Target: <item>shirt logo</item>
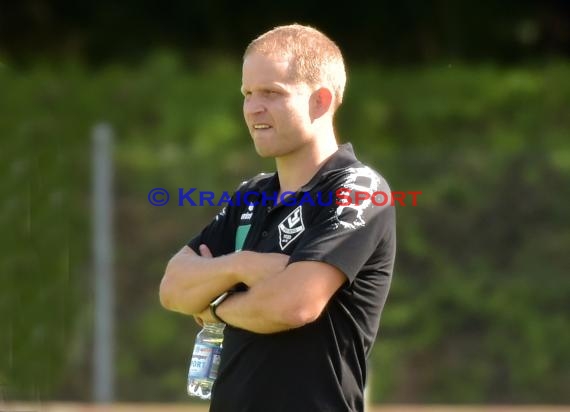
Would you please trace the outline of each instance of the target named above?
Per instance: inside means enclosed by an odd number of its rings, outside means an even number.
[[[299,206],[294,210],[278,225],[279,233],[279,239],[281,251],[285,249],[289,243],[293,242],[296,238],[300,236],[305,229],[302,217],[302,206]]]
[[[254,207],[253,203],[250,203],[248,207],[247,212],[241,214],[240,219],[240,220],[244,220],[247,221],[252,219]]]
[[[380,181],[373,170],[367,167],[353,168],[348,169],[349,173],[342,185],[345,190],[342,194],[346,196],[350,196],[351,192],[367,192],[371,197],[373,193],[377,191]],[[359,204],[354,198],[352,202],[346,201],[337,207],[336,212],[340,225],[346,229],[354,229],[366,226],[365,214],[365,210],[372,205],[372,201],[368,199]]]

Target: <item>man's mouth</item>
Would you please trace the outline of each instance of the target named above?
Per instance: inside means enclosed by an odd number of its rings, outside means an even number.
[[[271,126],[267,124],[254,124],[253,127],[256,130],[268,129],[272,127]]]

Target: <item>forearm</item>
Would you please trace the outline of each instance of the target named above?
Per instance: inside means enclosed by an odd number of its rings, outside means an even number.
[[[238,292],[233,294],[229,297],[218,307],[216,312],[219,317],[232,326],[247,330],[253,332],[263,334],[274,333],[291,329],[298,326],[291,324],[288,320],[266,304],[255,297],[255,291],[250,290],[246,292]]]
[[[273,333],[293,329],[315,320],[316,316],[309,314],[309,308],[303,300],[304,291],[300,290],[300,285],[291,284],[284,287],[284,279],[288,277],[288,272],[281,272],[258,283],[245,292],[234,293],[223,302],[217,309],[218,316],[232,326],[258,333]]]
[[[194,315],[203,312],[212,300],[239,283],[243,283],[251,287],[266,278],[271,278],[276,274],[284,270],[290,258],[286,255],[275,253],[261,253],[249,251],[242,251],[214,258],[206,245],[202,244],[200,248],[201,257],[188,247],[185,247],[173,257],[167,266],[160,288],[160,297],[162,305],[168,309],[182,313]]]
[[[345,275],[335,267],[321,262],[297,262],[288,266],[285,270],[264,279],[252,287],[246,292],[240,292],[232,295],[219,305],[216,311],[219,317],[230,325],[256,333],[273,333],[297,328],[314,321],[319,317],[333,295],[346,281]]]
[[[196,314],[202,312],[209,304],[212,299],[239,283],[239,266],[236,254],[227,255],[214,258],[201,257],[189,249],[180,252],[171,259],[168,264],[160,286],[160,299],[163,306],[167,309],[187,314]]]

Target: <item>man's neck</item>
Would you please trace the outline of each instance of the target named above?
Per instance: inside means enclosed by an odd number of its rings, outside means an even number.
[[[313,145],[308,145],[296,152],[284,157],[276,158],[276,164],[280,185],[280,193],[289,192],[296,192],[304,185],[309,182],[328,158],[339,149],[333,134],[332,136],[321,140],[316,140]]]

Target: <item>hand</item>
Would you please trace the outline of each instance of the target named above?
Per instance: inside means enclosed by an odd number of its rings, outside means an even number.
[[[284,254],[276,253],[264,253],[249,251],[241,251],[234,254],[238,260],[238,265],[241,281],[250,287],[269,276],[273,275],[282,271],[285,269],[289,261],[289,256]]]
[[[209,307],[206,308],[206,309],[199,313],[195,315],[194,316],[195,321],[202,327],[203,327],[205,322],[210,323],[218,323],[219,321],[213,318],[210,311]]]
[[[201,312],[193,316],[197,324],[203,327],[205,322],[212,323],[217,323],[218,321],[212,317],[210,310],[208,306]],[[213,256],[206,244],[202,244],[199,246],[200,256],[206,258],[213,258]]]
[[[233,255],[237,261],[236,267],[238,271],[238,276],[241,281],[249,287],[253,286],[261,280],[267,277],[280,272],[284,270],[289,261],[289,256],[281,253],[264,253],[249,251],[240,251]],[[201,244],[199,247],[200,255],[205,258],[214,258],[207,245]]]
[[[213,256],[206,244],[201,244],[199,247],[200,255],[205,258],[213,258]]]

